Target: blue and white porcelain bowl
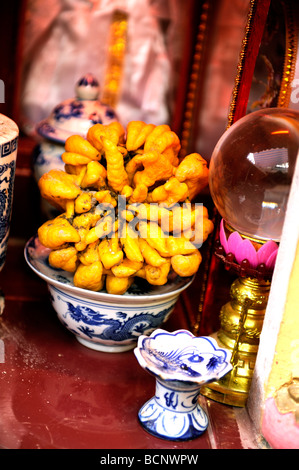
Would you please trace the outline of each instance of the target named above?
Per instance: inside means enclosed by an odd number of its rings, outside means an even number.
[[[156,378],[156,391],[155,396],[145,403],[139,411],[138,416],[141,425],[150,433],[158,437],[170,440],[188,440],[199,436],[207,429],[208,423],[207,415],[198,402],[200,387],[204,384],[220,378],[229,372],[232,368],[230,351],[219,347],[215,339],[203,336],[197,337],[187,330],[178,330],[171,333],[161,329],[157,329],[149,336],[140,335],[134,352],[139,364]]]
[[[181,278],[177,277],[163,286],[152,286],[143,280],[132,285],[126,294],[122,295],[109,294],[105,291],[95,292],[75,287],[73,283],[73,275],[64,271],[51,267],[48,262],[48,257],[50,250],[41,245],[36,235],[27,242],[24,252],[25,258],[31,269],[47,283],[50,294],[50,299],[59,319],[66,328],[73,333],[80,343],[95,350],[110,352],[121,352],[134,348],[139,336],[149,334],[164,323],[169,317],[181,292],[191,284],[193,278]]]

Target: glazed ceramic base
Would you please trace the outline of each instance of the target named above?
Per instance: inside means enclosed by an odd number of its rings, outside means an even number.
[[[86,340],[78,336],[76,336],[76,338],[80,343],[86,347],[99,351],[112,353],[116,353],[123,352],[133,349],[136,345],[137,344],[133,343],[122,345],[108,345],[97,343],[92,341]]]
[[[207,429],[208,423],[207,415],[197,402],[199,391],[198,387],[187,386],[182,389],[182,384],[176,383],[174,387],[171,382],[164,382],[156,380],[156,392],[155,396],[143,405],[138,414],[139,421],[145,430],[157,437],[170,440],[181,441],[189,440],[198,437]]]

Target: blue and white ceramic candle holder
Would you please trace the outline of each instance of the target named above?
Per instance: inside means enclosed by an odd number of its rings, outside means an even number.
[[[156,377],[156,389],[155,396],[145,403],[139,411],[138,416],[140,422],[144,429],[159,438],[182,441],[198,437],[207,429],[208,423],[207,415],[198,402],[198,398],[201,386],[208,382],[221,378],[232,369],[230,351],[219,348],[216,340],[210,337],[196,337],[190,332],[186,330],[178,330],[171,333],[161,329],[157,329],[149,336],[140,336],[134,352],[139,364],[146,370]]]

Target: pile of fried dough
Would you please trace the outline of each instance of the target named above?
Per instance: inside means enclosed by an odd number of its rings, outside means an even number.
[[[66,141],[62,159],[65,165],[64,170],[52,170],[42,176],[38,182],[41,196],[62,212],[55,218],[47,221],[37,230],[41,244],[50,249],[49,262],[51,266],[73,273],[74,286],[95,291],[104,289],[111,294],[124,294],[132,284],[136,276],[146,279],[151,285],[165,285],[171,272],[182,277],[192,276],[198,270],[202,257],[195,239],[195,229],[201,233],[201,244],[205,241],[214,228],[205,207],[191,202],[208,184],[208,163],[197,153],[190,154],[179,160],[180,140],[168,125],[157,125],[147,124],[142,121],[131,121],[126,129],[117,121],[108,125],[96,124],[89,128],[86,138],[76,135],[70,136]]]

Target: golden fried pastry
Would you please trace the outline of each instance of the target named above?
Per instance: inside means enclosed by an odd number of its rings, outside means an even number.
[[[107,165],[107,175],[108,185],[115,191],[120,193],[124,187],[129,184],[128,176],[125,170],[123,154],[120,152],[115,144],[107,138],[103,137],[102,139],[103,147],[105,154]]]
[[[75,286],[78,287],[94,291],[98,291],[102,289],[104,284],[103,267],[101,261],[96,261],[93,263],[88,265],[80,264],[79,265],[74,275],[73,281]]]
[[[69,200],[74,200],[82,191],[76,180],[76,176],[67,173],[61,170],[57,170],[53,169],[41,176],[38,182],[38,184],[41,196],[53,205],[64,210],[66,206],[66,202]]]
[[[180,141],[177,135],[166,126],[165,128],[163,127],[161,132],[161,128],[159,129],[160,126],[157,126],[156,130],[152,133],[145,143],[144,148],[145,152],[155,150],[159,152],[164,154],[174,166],[177,166],[179,162],[178,154],[181,148]],[[159,131],[157,136],[155,134]]]
[[[179,181],[187,184],[189,191],[189,199],[193,200],[195,196],[201,192],[208,184],[208,175],[209,173],[207,163],[200,154],[196,153],[191,154],[186,156],[179,165],[176,169],[174,174]]]
[[[147,138],[151,133],[155,127],[153,124],[147,124],[142,121],[130,121],[127,126],[126,147],[128,151],[136,150],[143,146]]]
[[[41,244],[48,248],[52,249],[56,249],[62,247],[67,243],[75,243],[80,241],[80,237],[77,231],[70,223],[63,214],[54,219],[45,222],[38,230],[38,236]]]
[[[163,285],[167,283],[169,271],[170,271],[171,264],[169,258],[168,260],[160,266],[159,267],[146,264],[145,267],[145,278],[150,284],[155,285]]]
[[[197,271],[199,267],[202,260],[202,256],[198,250],[190,254],[185,255],[179,254],[171,257],[171,266],[176,274],[182,277],[186,277],[194,275]]]
[[[72,273],[76,271],[78,258],[78,253],[74,246],[67,246],[69,247],[53,250],[49,253],[49,264],[52,266]]]
[[[105,269],[110,270],[114,266],[122,262],[124,257],[124,254],[120,246],[119,240],[116,236],[111,238],[104,238],[100,243],[98,249],[99,256],[102,263]]]
[[[122,262],[112,267],[111,270],[114,275],[114,276],[119,277],[125,278],[133,276],[134,274],[142,268],[143,262],[133,261],[128,258],[125,258]]]
[[[72,135],[66,139],[65,146],[65,151],[68,152],[79,154],[84,156],[91,160],[97,160],[101,158],[101,156],[98,150],[89,143],[86,139],[79,135]]]
[[[122,125],[118,122],[112,122],[111,124],[105,125],[99,123],[94,125],[90,127],[87,133],[87,139],[89,143],[97,149],[100,153],[104,153],[102,137],[104,137],[116,145],[122,143],[124,139],[125,131]]]
[[[171,177],[164,185],[161,185],[154,189],[151,194],[151,198],[152,202],[160,202],[169,205],[184,201],[188,198],[189,194],[189,189],[186,183],[182,183],[175,177]]]
[[[90,211],[93,206],[93,200],[94,198],[92,193],[90,192],[82,192],[76,199],[74,205],[74,209],[75,213],[79,214]]]
[[[152,186],[158,181],[165,181],[173,175],[173,166],[170,162],[167,157],[160,153],[154,150],[155,151],[150,151],[141,155],[135,156],[136,162],[140,162],[144,168],[143,170],[139,170],[134,174],[133,181],[135,186],[142,184],[148,187]]]
[[[198,249],[214,228],[205,206],[189,203],[208,183],[208,163],[197,153],[189,154],[179,163],[180,140],[167,124],[157,126],[140,121],[131,121],[125,130],[120,123],[114,122],[107,125],[96,124],[89,129],[86,139],[75,134],[67,139],[62,157],[66,170],[53,170],[43,175],[39,182],[41,196],[64,213],[43,224],[38,231],[40,242],[52,250],[48,260],[52,266],[74,273],[74,286],[97,291],[105,286],[107,292],[120,295],[125,293],[137,276],[156,286],[166,284],[171,272],[183,277],[194,275],[201,262],[201,255]]]
[[[153,148],[155,148],[155,145],[158,139],[166,132],[167,132],[171,131],[170,126],[166,124],[162,124],[155,127],[146,139],[144,146],[144,152],[148,152]]]
[[[109,294],[122,295],[125,293],[132,284],[135,278],[131,277],[117,277],[113,275],[107,275],[106,278],[106,289]]]
[[[95,188],[97,189],[104,188],[106,185],[107,170],[105,168],[100,162],[96,161],[89,161],[86,167],[86,171],[82,180],[81,185],[82,188]]]
[[[98,250],[99,244],[99,240],[89,244],[85,249],[85,250],[78,252],[78,258],[81,264],[88,265],[92,264],[97,261],[101,261],[100,256]]]
[[[162,257],[156,249],[149,245],[149,244],[145,239],[141,238],[139,238],[139,247],[142,255],[146,263],[153,266],[158,267],[159,267],[167,261],[166,258]]]

